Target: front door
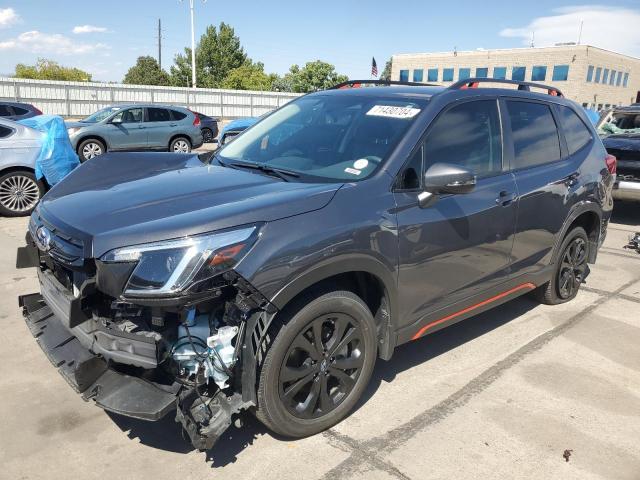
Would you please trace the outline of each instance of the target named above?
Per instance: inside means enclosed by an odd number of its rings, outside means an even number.
[[[110,150],[134,150],[146,148],[147,142],[147,132],[143,122],[143,108],[126,108],[114,115],[106,126],[107,130],[107,138]]]
[[[505,280],[508,275],[516,221],[517,195],[514,177],[503,166],[501,125],[497,99],[467,101],[456,104],[440,114],[431,126],[423,143],[413,155],[399,178],[399,187],[395,193],[397,209],[399,252],[399,279],[400,328],[416,324],[432,312],[464,300]],[[434,205],[421,209],[416,198],[421,191],[423,174],[431,164],[438,162],[458,164],[475,171],[478,183],[472,193],[441,196]]]

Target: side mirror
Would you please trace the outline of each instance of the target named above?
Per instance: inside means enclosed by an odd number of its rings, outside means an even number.
[[[424,181],[424,190],[418,197],[420,207],[425,208],[433,204],[437,198],[437,195],[445,193],[454,194],[463,194],[471,192],[475,188],[476,182],[476,176],[472,171],[466,168],[456,165],[444,163],[436,163],[429,168],[425,174]]]

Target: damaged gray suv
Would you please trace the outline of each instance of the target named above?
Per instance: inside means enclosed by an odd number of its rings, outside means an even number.
[[[83,164],[47,193],[31,216],[26,246],[18,251],[19,266],[37,266],[41,292],[20,297],[27,324],[50,360],[77,392],[107,411],[153,422],[172,412],[197,449],[209,449],[238,416],[249,410],[274,432],[291,437],[309,436],[336,424],[350,412],[365,389],[378,357],[389,361],[396,347],[529,292],[550,305],[574,299],[607,232],[616,162],[607,153],[582,109],[551,86],[501,80],[499,88],[480,87],[488,79],[469,79],[446,88],[395,82],[348,82],[330,90],[306,95],[278,109],[212,155],[106,154]]]

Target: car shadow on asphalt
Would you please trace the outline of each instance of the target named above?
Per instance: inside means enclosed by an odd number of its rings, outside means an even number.
[[[434,333],[416,341],[398,347],[390,361],[378,361],[367,389],[351,414],[355,412],[374,396],[383,381],[390,382],[401,372],[425,362],[497,328],[528,312],[539,304],[525,297],[521,297],[492,310]],[[181,428],[174,420],[174,413],[170,413],[158,422],[148,422],[130,418],[107,412],[112,421],[132,440],[137,440],[143,445],[171,452],[186,454],[194,450]],[[213,448],[206,452],[206,461],[211,463],[211,468],[219,468],[235,462],[239,453],[253,444],[256,439],[266,434],[282,442],[295,441],[275,434],[266,429],[250,412],[243,412],[242,418],[243,424],[241,428],[231,426],[221,437]]]

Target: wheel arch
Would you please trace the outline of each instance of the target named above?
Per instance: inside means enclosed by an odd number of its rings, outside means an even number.
[[[171,145],[173,141],[179,138],[183,138],[189,142],[190,146],[193,146],[193,141],[189,135],[185,133],[178,133],[171,136],[167,145],[167,149],[170,149]]]
[[[105,149],[105,154],[110,148],[110,147],[108,143],[105,139],[105,138],[98,134],[89,133],[81,137],[77,140],[76,147],[76,153],[80,149],[80,145],[84,142],[88,140],[95,140],[99,141],[104,145]]]
[[[551,263],[555,263],[558,255],[560,246],[568,233],[578,225],[584,228],[589,239],[589,263],[594,263],[596,260],[598,247],[600,243],[600,239],[602,232],[602,212],[600,207],[597,203],[591,202],[582,202],[575,205],[571,210],[555,242],[552,259]]]

